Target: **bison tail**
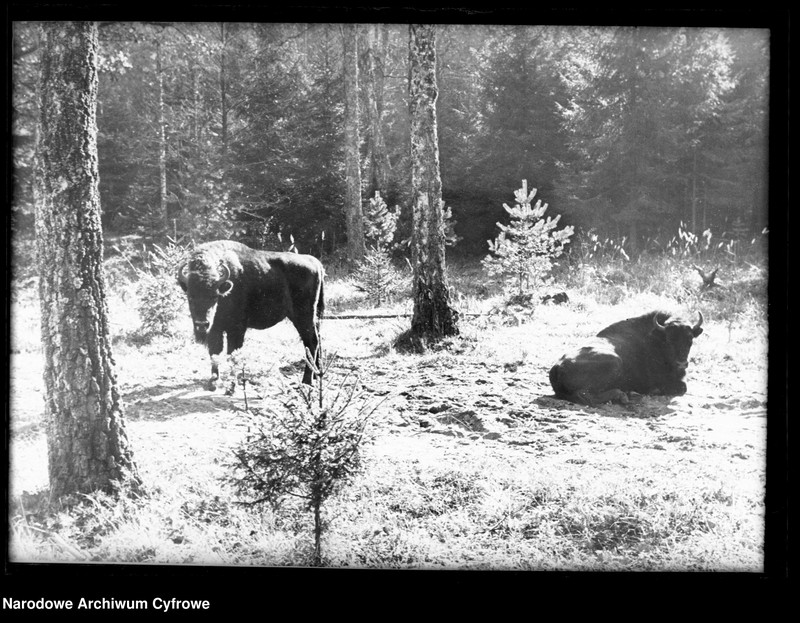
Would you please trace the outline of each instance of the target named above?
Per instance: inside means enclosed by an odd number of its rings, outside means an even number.
[[[319,290],[316,311],[318,321],[322,320],[324,313],[325,309],[324,288],[324,283],[321,279],[319,286]]]

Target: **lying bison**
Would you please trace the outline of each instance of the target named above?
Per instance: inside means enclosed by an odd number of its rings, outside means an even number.
[[[190,312],[194,325],[194,335],[198,343],[207,343],[209,355],[213,357],[220,354],[223,348],[223,333],[227,335],[227,351],[229,355],[242,346],[247,328],[266,329],[287,318],[294,324],[304,345],[315,357],[315,364],[319,366],[319,323],[324,310],[323,284],[324,270],[320,261],[309,255],[255,250],[237,242],[229,241],[215,241],[199,245],[178,268],[178,283],[187,294]],[[212,359],[211,389],[215,389],[219,377],[218,364]],[[304,384],[312,384],[313,370],[306,364],[303,379]]]
[[[693,325],[681,318],[662,311],[654,311],[649,313],[615,323],[599,332],[591,342],[564,356],[549,370],[550,381],[557,397],[579,403],[591,405],[611,400],[627,404],[629,398],[628,393],[641,394],[684,395],[687,386],[683,380],[693,339],[702,333],[703,315],[698,311],[698,321]]]

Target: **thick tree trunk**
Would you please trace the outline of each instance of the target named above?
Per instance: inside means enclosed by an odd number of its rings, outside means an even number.
[[[343,65],[345,100],[345,171],[346,179],[345,216],[348,240],[347,245],[347,258],[352,263],[357,263],[363,259],[365,252],[364,228],[361,198],[360,149],[359,128],[358,59],[357,45],[358,27],[354,23],[342,26],[344,56]]]
[[[102,262],[103,248],[99,206],[96,113],[97,79],[97,26],[88,22],[61,22],[43,25],[45,44],[41,59],[40,106],[40,130],[37,163],[36,224],[46,399],[46,422],[51,500],[73,493],[114,489],[113,482],[130,478],[135,485],[140,482],[126,434],[110,341]]]
[[[413,213],[412,251],[414,310],[411,331],[413,337],[427,341],[458,333],[457,314],[451,307],[445,267],[445,241],[437,130],[436,101],[438,94],[435,73],[436,62],[435,39],[435,27],[431,25],[409,25],[409,105],[411,124],[411,146]]]

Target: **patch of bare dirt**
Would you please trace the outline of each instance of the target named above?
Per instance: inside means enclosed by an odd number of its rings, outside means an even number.
[[[426,455],[442,458],[448,452],[491,453],[589,469],[682,469],[723,479],[742,479],[755,486],[764,486],[766,425],[766,387],[717,372],[713,361],[689,370],[688,394],[679,398],[647,397],[627,405],[580,406],[553,398],[546,371],[558,355],[559,345],[545,345],[522,360],[506,362],[474,352],[439,352],[421,356],[375,353],[374,346],[350,339],[346,331],[328,338],[339,356],[333,376],[359,378],[368,397],[380,405],[373,418],[377,436],[375,452],[389,454],[400,452],[416,458]],[[301,362],[290,357],[258,367],[243,390],[240,385],[231,398],[220,389],[213,393],[203,387],[209,371],[206,355],[194,344],[144,352],[129,347],[116,355],[128,429],[135,448],[146,443],[148,451],[175,456],[175,470],[189,457],[216,462],[223,460],[242,433],[238,414],[248,405],[276,406],[277,378],[281,370],[300,379]],[[46,454],[42,426],[41,360],[35,353],[12,357],[12,491],[33,490],[46,486]],[[247,335],[255,351],[282,356],[269,331]],[[294,347],[291,332],[281,338]]]
[[[699,392],[680,397],[644,397],[640,402],[623,405],[609,404],[592,407],[577,405],[554,398],[547,382],[547,368],[531,364],[517,366],[513,371],[504,366],[462,357],[453,357],[436,365],[421,363],[412,358],[374,361],[369,367],[370,373],[363,383],[370,392],[385,391],[391,378],[391,397],[384,409],[393,414],[386,420],[390,427],[399,428],[407,434],[449,438],[449,443],[499,445],[511,449],[523,449],[537,457],[577,464],[609,465],[635,459],[644,460],[643,454],[661,453],[677,461],[735,463],[754,474],[763,472],[765,458],[766,404],[763,397],[751,396],[725,400],[704,394],[702,384]]]

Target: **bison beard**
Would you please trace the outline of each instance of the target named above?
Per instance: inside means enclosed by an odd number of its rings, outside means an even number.
[[[268,328],[287,318],[294,324],[305,348],[314,355],[314,366],[319,369],[320,348],[319,325],[324,309],[323,283],[325,270],[317,259],[308,255],[260,251],[232,241],[215,241],[198,246],[178,269],[178,283],[186,293],[196,341],[206,344],[212,361],[210,388],[215,389],[219,374],[216,358],[223,350],[223,336],[227,336],[227,355],[242,347],[246,330]],[[304,369],[303,382],[311,385],[314,371],[307,361]]]
[[[549,375],[551,384],[557,397],[579,403],[590,405],[610,401],[627,403],[632,395],[644,394],[683,395],[687,388],[683,380],[688,363],[688,357],[694,338],[702,333],[703,315],[698,311],[698,321],[693,325],[680,318],[663,311],[655,311],[615,323],[599,332],[593,341],[562,357],[551,369]]]

